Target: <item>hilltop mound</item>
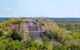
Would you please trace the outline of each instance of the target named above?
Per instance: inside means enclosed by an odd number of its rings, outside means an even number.
[[[58,31],[59,29],[59,28],[56,22],[48,19],[41,19],[40,22],[42,23],[43,29],[43,30],[47,30],[56,31],[54,30]]]

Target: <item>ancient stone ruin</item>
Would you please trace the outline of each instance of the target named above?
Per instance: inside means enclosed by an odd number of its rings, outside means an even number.
[[[23,34],[23,41],[25,41],[29,39],[33,39],[40,38],[41,34],[43,31],[42,27],[38,20],[33,18],[23,18],[23,22],[19,23],[15,23],[14,25],[14,22],[11,26],[11,29],[16,30],[21,33]]]

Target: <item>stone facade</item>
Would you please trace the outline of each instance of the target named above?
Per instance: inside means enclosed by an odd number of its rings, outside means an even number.
[[[17,23],[13,24],[15,23],[11,24],[11,29],[16,30],[21,33],[23,34],[23,41],[25,41],[29,39],[34,39],[42,37],[41,36],[41,34],[43,31],[41,24],[37,19],[31,18],[23,18],[23,22],[19,23]]]
[[[24,18],[23,21],[20,26],[21,28],[20,27],[20,32],[22,32],[24,36],[23,39],[25,41],[31,38],[32,39],[39,38],[41,33],[43,32],[42,27],[38,21],[38,20],[30,18]]]

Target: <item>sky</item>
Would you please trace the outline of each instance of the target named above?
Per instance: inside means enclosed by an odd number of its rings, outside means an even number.
[[[80,17],[80,0],[0,0],[0,17],[54,17],[52,18],[57,17],[62,17],[60,18],[64,17],[62,18],[71,17]]]

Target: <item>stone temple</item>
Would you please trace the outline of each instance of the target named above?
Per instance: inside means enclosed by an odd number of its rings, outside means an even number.
[[[34,18],[23,18],[23,22],[19,23],[19,24],[12,24],[11,28],[12,27],[12,29],[17,29],[17,31],[18,31],[23,34],[23,41],[29,40],[28,39],[36,39],[36,38],[40,38],[43,31],[42,27],[40,23],[37,19],[34,19]],[[18,28],[18,29],[17,29]]]

